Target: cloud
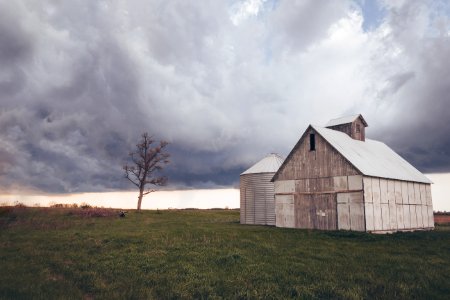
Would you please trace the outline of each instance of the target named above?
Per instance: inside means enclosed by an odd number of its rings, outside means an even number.
[[[369,134],[388,143],[423,170],[448,171],[450,166],[446,161],[448,145],[448,86],[448,26],[443,15],[432,5],[408,1],[394,5],[383,3],[381,21],[377,27],[363,28],[364,16],[357,3],[349,1],[235,1],[190,2],[182,1],[86,1],[75,2],[35,1],[0,1],[0,184],[3,188],[30,187],[49,192],[80,192],[130,188],[122,176],[121,166],[141,133],[147,131],[159,138],[169,140],[172,164],[166,170],[173,186],[186,187],[226,186],[236,184],[240,172],[269,152],[287,153],[309,123],[323,124],[329,119],[347,113],[362,112],[370,123]]]
[[[450,119],[450,89],[449,63],[446,58],[450,53],[450,36],[438,28],[442,25],[435,22],[449,16],[440,14],[438,9],[432,4],[425,2],[407,1],[394,6],[387,6],[388,14],[384,22],[374,35],[374,40],[378,45],[373,52],[372,60],[368,64],[370,82],[376,85],[369,95],[373,100],[367,107],[372,113],[368,112],[368,118],[373,120],[374,127],[373,132],[374,136],[385,141],[420,169],[427,172],[447,172],[450,168],[448,161],[448,148],[450,141],[448,134],[450,127],[445,120]]]

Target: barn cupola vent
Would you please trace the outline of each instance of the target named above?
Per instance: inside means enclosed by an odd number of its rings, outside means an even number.
[[[364,118],[363,118],[361,114],[357,114],[359,115],[354,115],[330,120],[325,126],[327,128],[343,132],[351,137],[356,140],[365,141],[365,129],[368,125]]]

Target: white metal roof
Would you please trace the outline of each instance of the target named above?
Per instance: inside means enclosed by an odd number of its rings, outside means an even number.
[[[251,167],[242,173],[240,174],[242,175],[246,174],[263,173],[276,173],[283,162],[283,160],[279,155],[272,153],[259,161]]]
[[[347,116],[339,118],[329,120],[325,126],[326,127],[334,126],[344,124],[351,123],[356,119],[362,115],[358,114],[357,115]]]
[[[366,139],[365,142],[353,139],[345,133],[326,128],[311,126],[354,166],[365,175],[370,176],[409,181],[428,183],[432,183],[429,179],[390,148],[382,142]]]

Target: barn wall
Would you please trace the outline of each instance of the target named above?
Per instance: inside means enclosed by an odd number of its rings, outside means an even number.
[[[365,231],[364,207],[363,200],[363,191],[358,192],[342,193],[337,194],[337,202],[338,224],[338,229],[346,230],[361,231]]]
[[[341,124],[333,126],[329,126],[328,128],[338,131],[340,131],[346,133],[347,135],[352,136],[352,123],[348,123],[346,124]]]
[[[275,182],[275,200],[277,207],[277,213],[276,218],[278,227],[288,227],[333,230],[339,229],[365,231],[362,181],[362,175],[352,175],[350,176],[342,176],[319,178],[292,180],[279,180]],[[294,221],[287,226],[283,223],[287,213]],[[284,220],[279,222],[279,218]]]
[[[305,133],[290,158],[280,171],[275,182],[275,200],[277,208],[276,226],[285,227],[306,228],[328,230],[344,229],[353,230],[365,230],[364,218],[363,191],[362,177],[357,170],[319,135],[315,134],[316,144],[316,151],[310,151],[309,134],[316,133],[312,130]]]
[[[256,174],[246,174],[240,176],[240,220],[241,224],[275,225],[275,212],[274,189],[274,183],[270,181],[275,173],[258,173]]]
[[[365,126],[361,119],[357,117],[352,123],[342,124],[326,127],[328,128],[346,133],[348,135],[354,139],[365,141]],[[359,133],[357,129],[359,125]]]
[[[325,230],[337,230],[336,193],[321,193],[319,194],[296,194],[294,197],[294,210],[295,228],[307,228]]]
[[[370,177],[363,177],[364,193],[364,206],[366,221],[366,231],[396,231],[420,229],[429,229],[434,227],[433,211],[431,199],[431,189],[430,184],[418,183],[387,179]]]
[[[275,210],[276,214],[276,227],[284,227],[293,228],[295,227],[294,208],[294,199],[293,195],[276,195],[276,206]]]
[[[275,180],[291,180],[321,178],[328,178],[337,176],[358,175],[359,173],[347,160],[332,147],[318,134],[312,129],[306,132],[296,146],[296,148],[290,157],[288,157],[288,163],[282,166]],[[316,145],[316,151],[310,151],[309,139],[309,133],[315,133]]]

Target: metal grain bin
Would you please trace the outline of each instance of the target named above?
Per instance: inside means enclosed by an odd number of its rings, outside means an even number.
[[[275,213],[274,190],[274,183],[270,181],[283,162],[282,158],[276,154],[270,154],[245,171],[240,176],[240,224],[275,225]]]

